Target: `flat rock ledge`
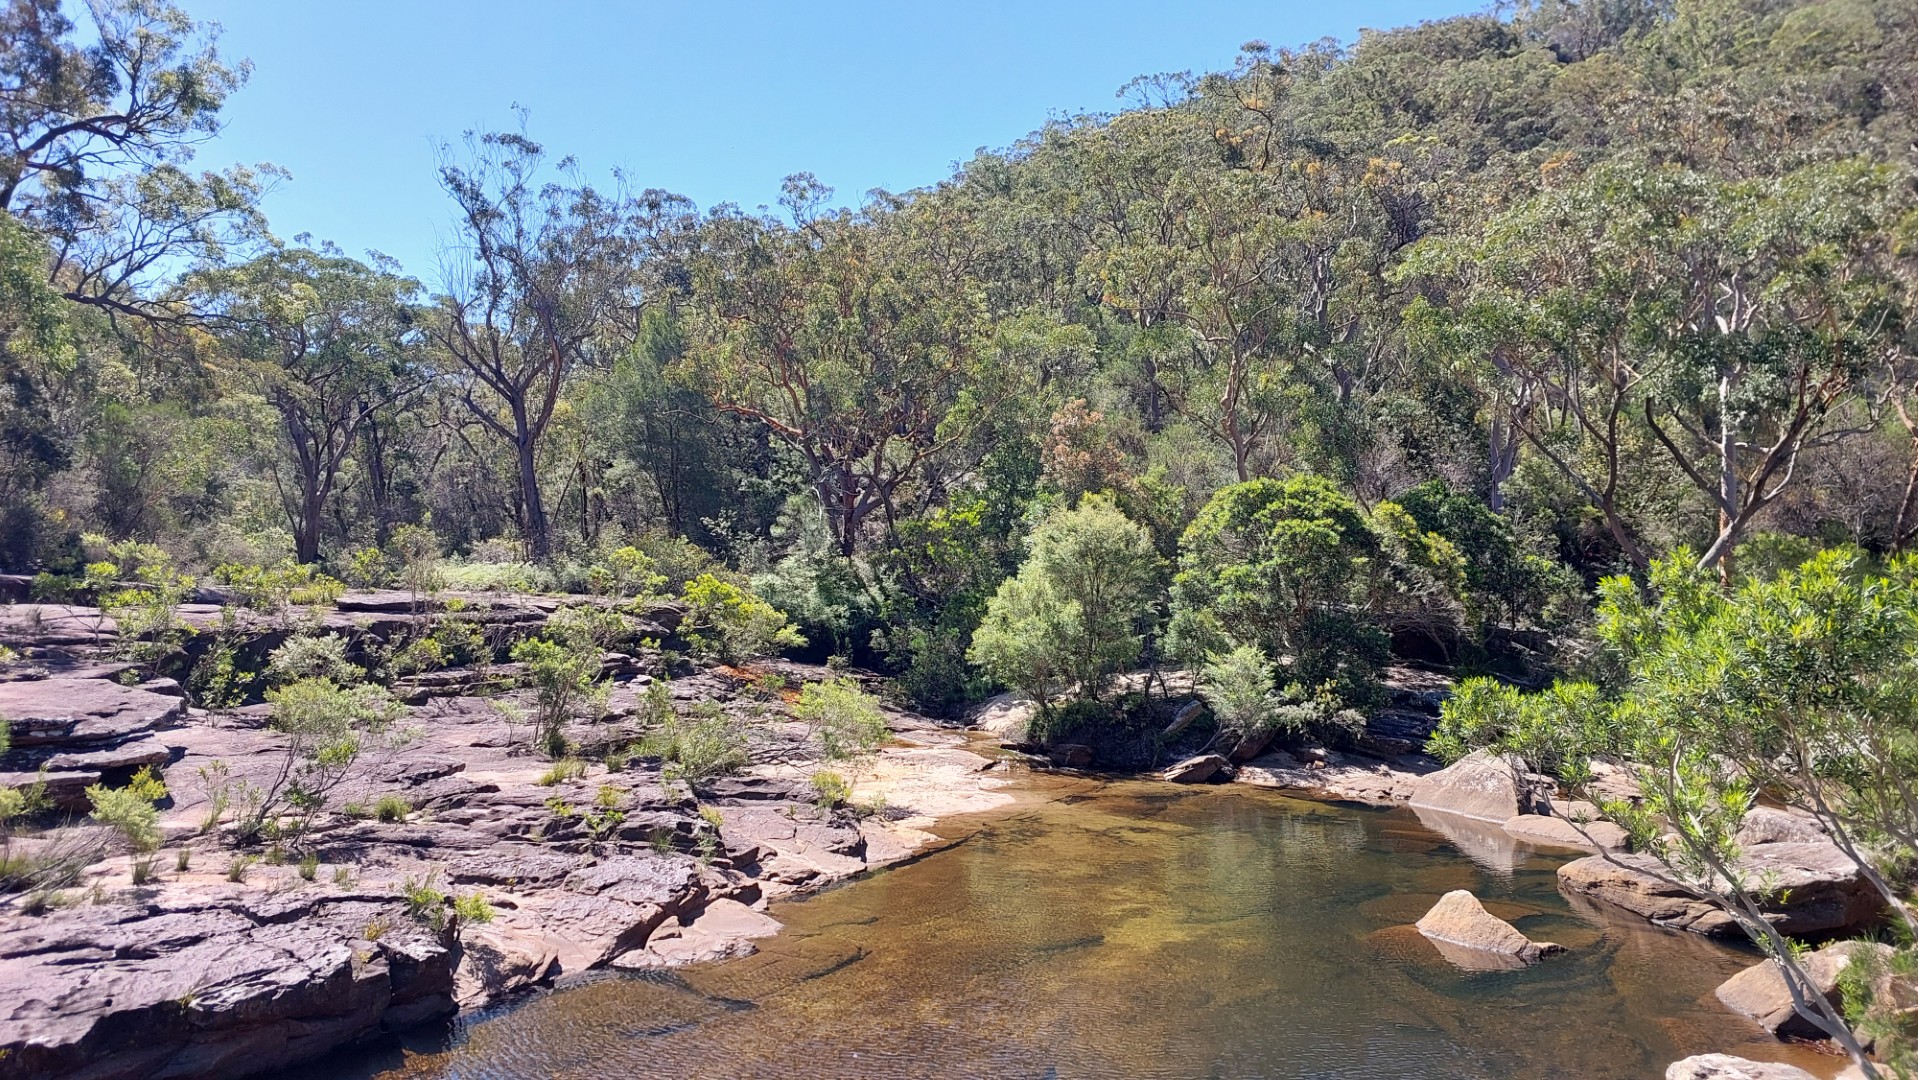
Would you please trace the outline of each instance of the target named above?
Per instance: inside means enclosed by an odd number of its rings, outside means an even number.
[[[1671,1064],[1664,1073],[1666,1080],[1818,1080],[1810,1073],[1797,1067],[1780,1063],[1759,1062],[1724,1054],[1706,1054],[1686,1058]]]
[[[1781,933],[1793,936],[1830,936],[1868,927],[1882,914],[1882,899],[1847,856],[1829,841],[1805,842],[1787,841],[1746,847],[1742,862],[1747,869],[1774,882],[1786,902],[1768,901],[1763,913]],[[1674,871],[1648,853],[1594,855],[1562,865],[1558,871],[1560,886],[1567,891],[1587,895],[1634,912],[1660,925],[1716,936],[1734,936],[1740,933],[1737,923],[1717,905],[1698,896],[1674,879]]]
[[[1532,941],[1510,924],[1486,911],[1476,896],[1468,890],[1455,890],[1444,895],[1415,925],[1420,934],[1432,942],[1446,958],[1463,969],[1477,971],[1514,970],[1528,966],[1564,950],[1558,944]]]
[[[0,1077],[126,1080],[151,1076],[237,1076],[277,1070],[347,1044],[452,1014],[459,945],[451,931],[435,932],[406,917],[403,900],[390,893],[283,896],[255,904],[187,897],[143,907],[102,906],[77,910],[60,919],[8,918],[0,928],[0,984],[9,987]]]

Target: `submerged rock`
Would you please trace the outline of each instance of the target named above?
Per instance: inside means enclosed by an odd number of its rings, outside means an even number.
[[[1817,1039],[1828,1037],[1818,1026],[1796,1012],[1791,996],[1779,967],[1772,960],[1765,960],[1728,979],[1715,990],[1716,997],[1731,1010],[1756,1020],[1770,1032],[1783,1037]],[[1833,944],[1803,956],[1801,965],[1819,993],[1834,1006],[1840,1006],[1839,979],[1846,966],[1860,951],[1878,951],[1887,956],[1892,950],[1885,944],[1848,941]]]
[[[1449,766],[1421,778],[1411,791],[1410,805],[1500,824],[1520,815],[1550,813],[1551,780],[1532,773],[1517,758],[1501,758],[1481,751],[1472,753]]]
[[[1817,1080],[1812,1074],[1794,1066],[1780,1063],[1757,1062],[1725,1054],[1706,1054],[1686,1058],[1669,1065],[1664,1075],[1667,1080]]]
[[[1533,942],[1510,924],[1486,911],[1476,896],[1467,890],[1455,890],[1446,894],[1415,925],[1419,932],[1440,947],[1440,951],[1456,964],[1471,970],[1497,970],[1524,967],[1563,950],[1561,946],[1547,942]]]
[[[1624,829],[1610,822],[1597,820],[1582,820],[1576,823],[1569,817],[1554,812],[1554,815],[1529,814],[1517,816],[1506,821],[1503,826],[1504,832],[1529,843],[1586,850],[1623,851],[1628,845],[1629,838]]]

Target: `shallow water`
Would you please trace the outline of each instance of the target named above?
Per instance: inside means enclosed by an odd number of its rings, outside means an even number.
[[[942,1077],[1645,1078],[1687,1053],[1722,1051],[1786,1060],[1829,1073],[1832,1062],[1774,1042],[1715,1003],[1710,989],[1753,958],[1685,934],[1666,933],[1589,906],[1575,910],[1554,886],[1559,855],[1546,856],[1489,832],[1434,833],[1406,810],[1370,810],[1298,800],[1242,786],[1194,789],[1128,781],[957,827],[975,831],[960,845],[776,911],[788,929],[746,959],[655,976],[608,975],[466,1023],[438,1044],[332,1063],[327,1074],[417,1078],[594,1077]],[[1534,939],[1560,941],[1570,952],[1524,971],[1473,974],[1454,968],[1409,927],[1445,890],[1468,888]]]

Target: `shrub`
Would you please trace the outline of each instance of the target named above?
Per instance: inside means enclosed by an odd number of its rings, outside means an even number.
[[[1217,719],[1221,734],[1233,740],[1274,731],[1278,728],[1281,702],[1276,692],[1271,662],[1257,646],[1243,645],[1211,658],[1200,671],[1199,692]]]
[[[268,655],[267,674],[269,682],[278,686],[304,679],[325,679],[342,686],[349,686],[364,681],[366,672],[347,657],[347,641],[341,635],[300,633],[291,636]]]
[[[630,544],[605,553],[586,572],[586,584],[591,591],[599,595],[642,602],[657,595],[659,589],[666,584],[666,576],[660,573],[654,558]]]
[[[401,888],[408,915],[426,923],[436,930],[443,929],[445,924],[447,894],[438,887],[438,870],[433,868],[422,879],[408,875],[404,878]]]
[[[343,687],[327,678],[303,678],[268,693],[273,709],[271,725],[285,740],[279,767],[263,788],[228,780],[229,801],[238,803],[243,811],[237,825],[242,842],[258,836],[270,818],[285,810],[293,811],[295,821],[290,838],[298,841],[316,814],[325,808],[334,789],[346,778],[366,739],[383,733],[402,710],[384,689],[372,686]]]
[[[85,789],[93,818],[119,832],[133,850],[132,880],[135,885],[145,884],[151,875],[155,854],[162,839],[157,826],[157,802],[168,794],[165,785],[149,766],[143,766],[124,788],[108,788],[98,783]]]
[[[878,701],[849,678],[834,678],[807,683],[802,689],[794,706],[794,715],[807,724],[826,761],[840,761],[859,757],[875,751],[891,733]]]
[[[587,607],[560,608],[548,621],[540,637],[528,638],[514,647],[512,659],[527,666],[527,680],[536,691],[532,717],[536,744],[550,756],[558,757],[566,753],[565,726],[575,718],[594,718],[603,709],[607,687],[604,681],[601,660],[606,644],[624,630],[625,622],[618,614]]]
[[[839,773],[823,770],[814,773],[810,779],[818,805],[824,810],[831,810],[844,805],[850,801],[852,792],[851,783]]]
[[[107,547],[108,558],[86,566],[84,585],[95,594],[100,611],[118,626],[121,654],[143,664],[158,664],[175,656],[192,629],[179,621],[177,609],[192,594],[194,580],[176,569],[170,556],[157,546],[126,541]]]
[[[585,762],[572,758],[563,758],[553,763],[537,778],[536,783],[541,786],[554,786],[583,776],[587,770]]]
[[[413,808],[408,799],[401,795],[388,793],[379,797],[374,806],[373,815],[378,822],[392,824],[407,822]]]
[[[662,775],[669,779],[694,784],[735,771],[747,762],[747,745],[745,735],[731,718],[721,715],[689,721],[675,713],[645,735],[637,747],[642,755],[659,759],[662,763]]]
[[[214,580],[227,588],[237,603],[251,610],[265,614],[278,614],[295,605],[314,607],[330,605],[346,590],[344,583],[321,572],[314,566],[295,563],[289,560],[270,567],[256,565],[229,563],[218,566],[213,571]]]
[[[1176,651],[1196,659],[1243,644],[1257,645],[1269,658],[1290,657],[1288,680],[1315,692],[1324,685],[1349,704],[1371,704],[1382,694],[1376,678],[1388,655],[1388,637],[1378,623],[1378,608],[1391,588],[1386,548],[1359,506],[1329,482],[1316,476],[1260,479],[1219,490],[1186,531],[1172,593],[1173,617],[1170,629]]]
[[[785,615],[750,592],[707,572],[687,583],[683,597],[689,607],[680,631],[697,654],[734,663],[804,645],[806,639],[788,622]]]
[[[490,923],[494,917],[494,912],[483,893],[477,891],[455,898],[452,911],[461,924],[481,924]]]
[[[1152,623],[1160,560],[1146,531],[1119,511],[1109,498],[1087,495],[1078,508],[1053,514],[1033,533],[1031,554],[1016,576],[1001,584],[972,639],[968,657],[999,681],[1033,698],[1047,712],[1054,698],[1071,690],[1085,698],[1096,698],[1111,675],[1135,663],[1140,653],[1143,629]]]

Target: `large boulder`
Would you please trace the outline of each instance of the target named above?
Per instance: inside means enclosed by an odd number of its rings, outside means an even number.
[[[1724,1054],[1706,1054],[1686,1058],[1671,1064],[1665,1072],[1666,1080],[1818,1080],[1812,1074],[1794,1066],[1780,1063],[1759,1062]]]
[[[1531,771],[1516,757],[1498,757],[1479,750],[1445,768],[1421,778],[1413,788],[1409,802],[1413,806],[1501,824],[1522,814],[1549,814],[1553,783]]]
[[[1734,1011],[1757,1020],[1766,1030],[1782,1037],[1813,1039],[1828,1037],[1822,1029],[1797,1012],[1779,966],[1771,960],[1764,960],[1729,978],[1715,990],[1718,999]],[[1883,944],[1847,941],[1833,944],[1803,956],[1801,965],[1817,992],[1834,1006],[1841,1006],[1838,979],[1846,967],[1860,951],[1875,951],[1888,956],[1892,947]]]
[[[1167,768],[1163,774],[1163,779],[1176,783],[1202,783],[1217,777],[1223,769],[1230,776],[1231,766],[1225,757],[1214,752],[1185,759]]]
[[[1782,933],[1793,936],[1834,934],[1862,928],[1876,921],[1883,908],[1882,898],[1863,876],[1855,863],[1830,843],[1772,843],[1746,848],[1740,864],[1751,876],[1775,886],[1771,897],[1761,905],[1768,920]],[[1596,898],[1637,913],[1659,924],[1711,935],[1737,935],[1740,931],[1735,921],[1719,907],[1678,882],[1676,872],[1648,853],[1591,856],[1562,865],[1557,874],[1562,889]]]
[[[1005,740],[1020,741],[1027,739],[1031,721],[1037,714],[1037,704],[1030,699],[1008,692],[988,699],[970,712],[968,718],[971,725]]]
[[[1444,895],[1415,925],[1419,933],[1435,943],[1449,960],[1471,970],[1515,969],[1535,963],[1544,957],[1564,950],[1558,944],[1532,942],[1510,924],[1487,912],[1475,895],[1466,890],[1455,890]]]
[[[1828,839],[1826,832],[1813,817],[1807,813],[1763,806],[1755,806],[1746,812],[1735,838],[1741,846],[1749,847],[1772,843],[1822,843]]]

